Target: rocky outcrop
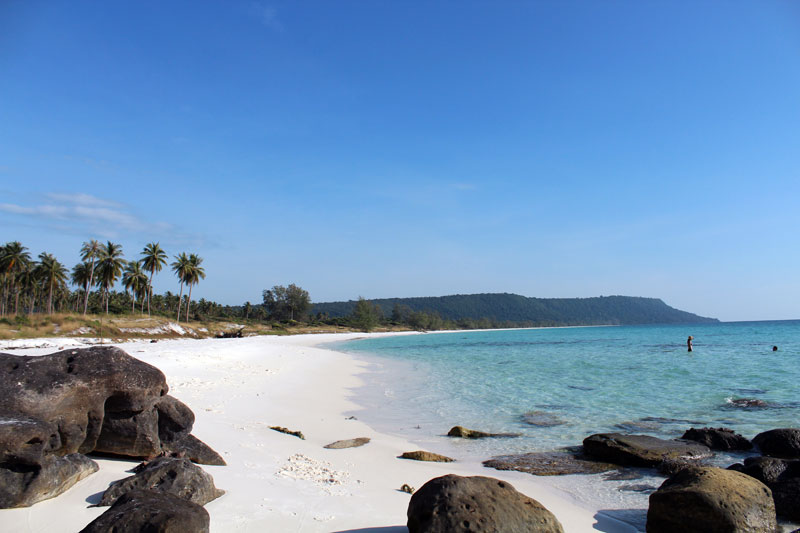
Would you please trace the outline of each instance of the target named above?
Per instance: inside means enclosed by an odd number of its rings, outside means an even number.
[[[463,477],[450,474],[430,480],[412,495],[407,512],[409,533],[481,533],[485,532],[510,533],[540,532],[545,533],[563,533],[562,526],[552,513],[535,500],[518,492],[507,482],[492,478],[479,476]]]
[[[362,437],[358,438],[336,441],[324,446],[324,448],[329,449],[343,449],[348,448],[359,447],[364,445],[370,442],[370,438]]]
[[[138,468],[135,475],[112,483],[102,496],[99,506],[106,506],[111,505],[121,496],[134,490],[150,490],[163,493],[168,493],[185,499],[201,506],[223,495],[224,491],[216,489],[212,476],[185,458],[162,457],[151,461]]]
[[[800,429],[796,428],[781,428],[767,431],[759,434],[753,439],[753,443],[760,449],[763,454],[768,456],[792,459],[800,459]]]
[[[414,460],[418,461],[435,462],[453,462],[454,460],[449,457],[431,452],[425,451],[421,451],[404,452],[399,458]]]
[[[517,437],[521,435],[514,433],[488,433],[480,431],[468,429],[461,426],[455,426],[449,430],[447,436],[472,439],[486,438],[505,437]]]
[[[519,471],[541,476],[550,476],[576,474],[590,474],[619,469],[617,465],[605,462],[589,460],[582,455],[568,452],[536,452],[515,455],[498,456],[483,462],[483,466],[500,470],[510,470]]]
[[[583,451],[592,458],[620,465],[651,467],[656,467],[666,459],[690,459],[697,460],[711,456],[711,451],[704,445],[682,441],[660,439],[645,435],[627,435],[616,433],[592,435],[583,440]]]
[[[734,450],[750,450],[753,446],[749,440],[730,429],[724,428],[710,428],[707,427],[699,429],[691,428],[685,432],[681,438],[685,440],[690,440],[701,443],[713,450],[727,451]]]
[[[97,452],[136,457],[152,457],[165,452],[185,453],[200,462],[224,463],[220,456],[190,434],[194,418],[189,408],[169,395],[165,377],[160,370],[130,356],[118,348],[105,346],[68,350],[38,357],[28,357],[0,354],[0,495],[0,507],[25,506],[56,495],[95,470],[97,465],[79,454]]]
[[[718,532],[755,533],[776,531],[776,514],[771,492],[764,484],[755,479],[738,472],[716,468],[686,468],[666,480],[657,491],[651,494],[646,527],[648,533],[672,533],[678,531],[689,533],[714,533]]]
[[[147,532],[170,533],[208,533],[210,520],[208,513],[204,508],[183,498],[166,493],[161,493],[150,490],[135,490],[126,493],[117,499],[109,509],[85,527],[80,533],[136,533]]]
[[[730,466],[729,469],[743,473],[759,480],[771,489],[777,514],[782,517],[795,522],[800,522],[800,460],[792,460],[768,457],[754,457],[745,459],[744,464],[739,463]]]

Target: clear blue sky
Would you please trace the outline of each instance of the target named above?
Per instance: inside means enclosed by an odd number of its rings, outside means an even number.
[[[537,297],[582,297],[617,294],[660,297],[675,307],[725,320],[800,318],[800,5],[796,2],[605,2],[218,1],[0,1],[0,241],[20,240],[35,254],[48,250],[72,268],[83,240],[114,239],[132,259],[148,241],[160,241],[171,255],[184,251],[204,256],[207,276],[193,294],[229,304],[260,301],[262,289],[295,282],[308,290],[314,301],[508,291]],[[177,291],[177,279],[163,271],[155,289]]]

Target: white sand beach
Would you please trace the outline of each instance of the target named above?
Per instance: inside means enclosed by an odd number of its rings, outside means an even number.
[[[404,483],[418,488],[430,479],[447,473],[491,476],[509,481],[516,489],[536,499],[554,513],[567,531],[633,532],[632,528],[573,501],[568,495],[548,485],[547,479],[520,473],[489,470],[479,464],[418,462],[397,458],[401,453],[421,449],[411,441],[374,431],[359,419],[348,419],[348,414],[358,410],[358,388],[369,377],[364,364],[349,355],[317,347],[324,343],[361,337],[365,334],[336,334],[228,339],[140,341],[118,345],[127,352],[165,372],[171,394],[187,404],[197,415],[193,433],[223,456],[228,466],[203,466],[227,494],[205,506],[211,517],[212,532],[259,532],[263,531],[400,533],[406,531],[406,511],[410,495],[398,490]],[[0,531],[19,532],[75,533],[107,509],[90,507],[111,482],[126,476],[136,461],[97,459],[101,469],[60,496],[24,509],[0,510]],[[41,355],[81,343],[75,339],[0,341],[0,351],[20,355]],[[358,437],[369,437],[372,441],[361,447],[345,449],[324,449],[326,443]],[[303,431],[305,440],[271,430],[270,425]]]

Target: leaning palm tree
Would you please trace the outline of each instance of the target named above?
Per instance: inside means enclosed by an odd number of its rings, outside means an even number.
[[[0,252],[0,270],[7,281],[3,298],[4,306],[10,292],[15,298],[14,313],[17,313],[19,298],[19,293],[16,286],[16,278],[18,274],[24,270],[31,260],[26,248],[19,241],[7,242]]]
[[[178,305],[177,320],[180,321],[180,316],[182,300],[182,293],[184,284],[187,282],[188,276],[191,269],[191,263],[189,258],[184,251],[179,256],[175,256],[175,261],[170,266],[178,278],[180,283],[180,291]]]
[[[81,250],[81,258],[84,262],[89,261],[91,262],[89,272],[90,270],[89,280],[84,297],[84,306],[83,315],[86,315],[88,306],[89,288],[93,286],[94,279],[95,261],[98,257],[100,253],[101,245],[97,240],[92,239],[92,240],[83,243]]]
[[[150,314],[150,301],[152,297],[152,281],[154,273],[161,271],[163,266],[167,263],[167,254],[160,246],[158,242],[146,244],[142,252],[142,266],[144,270],[150,272],[147,289],[148,317]]]
[[[36,268],[39,272],[39,275],[45,285],[48,289],[48,301],[47,310],[48,314],[52,314],[53,310],[52,301],[54,291],[67,283],[67,270],[55,257],[48,253],[42,252],[39,256],[39,262]]]
[[[124,260],[122,257],[122,246],[108,241],[106,245],[101,245],[97,268],[98,270],[98,284],[103,290],[106,314],[108,314],[109,296],[110,289],[116,282],[122,271]]]
[[[148,280],[146,275],[139,261],[128,261],[122,276],[122,282],[127,291],[132,292],[132,313],[135,313],[135,304],[137,296],[141,297],[145,294]]]
[[[205,272],[203,267],[201,266],[203,259],[196,254],[190,254],[189,259],[190,267],[187,273],[186,282],[189,286],[189,293],[186,311],[186,320],[188,323],[189,317],[189,310],[191,302],[192,289],[193,285],[198,284],[200,280],[205,278]]]

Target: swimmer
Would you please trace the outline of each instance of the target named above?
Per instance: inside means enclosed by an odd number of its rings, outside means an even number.
[[[687,342],[688,352],[692,352],[693,351],[693,347],[692,343],[693,339],[693,336],[689,336]]]
[[[773,353],[774,352],[778,351],[778,347],[777,346],[773,346],[772,349]]]

